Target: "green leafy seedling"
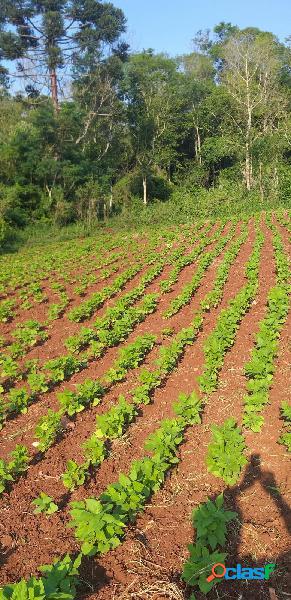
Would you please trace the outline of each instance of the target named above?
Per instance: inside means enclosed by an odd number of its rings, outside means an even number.
[[[237,517],[237,512],[227,511],[223,508],[223,494],[220,494],[213,503],[210,499],[193,511],[192,518],[193,526],[197,531],[197,542],[203,545],[210,546],[213,551],[219,546],[224,546],[226,539],[226,524]]]
[[[218,581],[215,577],[211,582],[207,582],[207,578],[211,573],[212,566],[217,563],[225,564],[226,553],[214,552],[210,552],[207,547],[197,543],[198,544],[190,544],[189,547],[190,556],[183,569],[182,578],[189,586],[193,587],[198,586],[201,591],[206,595]]]
[[[40,494],[36,499],[32,501],[32,504],[37,507],[34,511],[34,514],[38,514],[43,513],[49,516],[50,515],[58,511],[58,507],[56,503],[54,503],[52,498],[45,493],[44,492],[40,492]]]

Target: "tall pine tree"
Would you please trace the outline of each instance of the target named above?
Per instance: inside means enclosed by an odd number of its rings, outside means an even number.
[[[120,36],[125,30],[126,21],[123,12],[110,3],[94,0],[0,0],[0,58],[4,64],[0,65],[0,75],[3,83],[9,74],[6,67],[7,61],[12,61],[16,66],[15,76],[24,78],[26,82],[26,91],[33,95],[45,87],[49,90],[55,110],[59,109],[59,71],[65,67],[71,70],[75,68],[87,70],[93,67],[103,56],[108,54],[108,48],[118,54],[124,53],[125,45],[118,43]]]

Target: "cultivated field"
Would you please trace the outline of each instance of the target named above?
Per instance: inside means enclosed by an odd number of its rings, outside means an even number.
[[[289,282],[290,220],[286,211],[249,218],[196,224],[137,234],[102,232],[99,237],[64,242],[0,258],[1,399],[0,414],[0,588],[0,599],[71,600],[185,599],[226,598],[249,600],[287,599],[290,514],[288,507],[288,480],[290,441],[290,343]],[[207,580],[215,563],[256,567],[277,563],[269,580]],[[200,509],[209,497],[214,504]],[[16,588],[8,585],[25,579]],[[38,567],[52,565],[42,573]]]

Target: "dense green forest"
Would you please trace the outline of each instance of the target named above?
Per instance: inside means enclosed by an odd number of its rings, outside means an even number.
[[[0,0],[0,244],[28,226],[39,223],[56,226],[78,223],[89,229],[99,223],[139,223],[165,219],[186,220],[198,215],[218,214],[224,211],[235,212],[240,205],[245,208],[290,205],[291,189],[291,55],[290,40],[280,41],[271,33],[252,27],[243,30],[229,23],[221,22],[211,31],[200,31],[193,37],[191,54],[171,58],[148,49],[140,53],[132,53],[126,38],[126,15],[112,4],[93,0]]]

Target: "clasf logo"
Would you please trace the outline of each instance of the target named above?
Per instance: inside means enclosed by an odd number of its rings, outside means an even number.
[[[210,577],[209,575],[206,580],[209,582],[213,581],[216,577],[217,579],[224,578],[227,580],[239,580],[243,579],[250,580],[268,580],[270,576],[275,570],[276,564],[272,563],[268,564],[261,568],[257,567],[257,568],[244,567],[240,564],[238,564],[234,567],[227,567],[221,563],[216,563],[212,568]]]

